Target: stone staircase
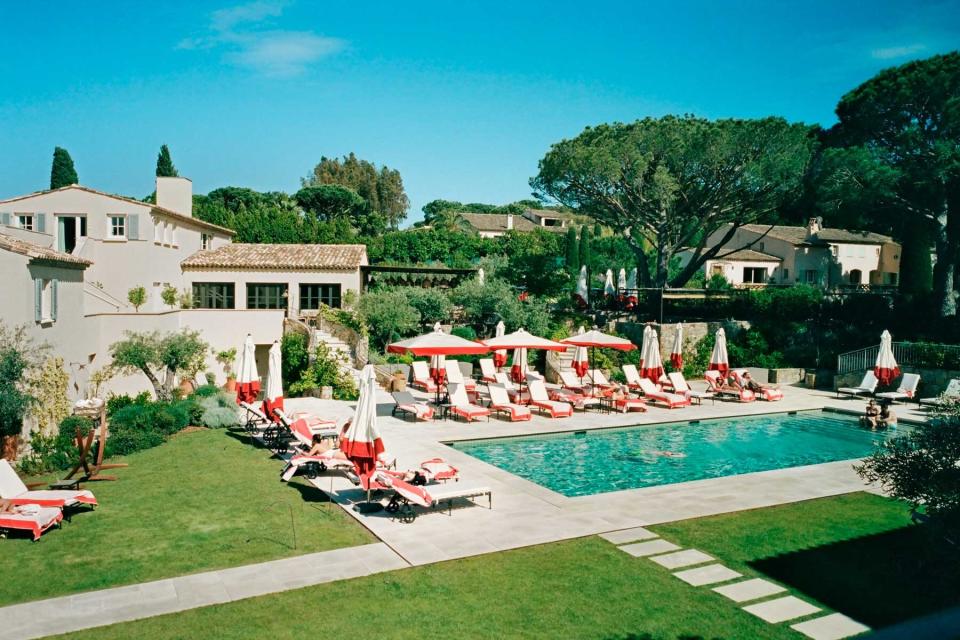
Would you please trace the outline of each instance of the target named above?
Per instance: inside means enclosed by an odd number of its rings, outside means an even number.
[[[557,382],[559,379],[559,371],[568,370],[572,367],[572,363],[576,347],[571,346],[565,351],[547,351],[545,378],[551,382]]]
[[[340,369],[352,376],[355,380],[359,379],[360,371],[354,367],[355,357],[350,345],[341,339],[327,332],[320,329],[312,329],[311,333],[310,348],[310,352],[314,353],[318,345],[322,343],[328,347],[332,354],[340,363]]]

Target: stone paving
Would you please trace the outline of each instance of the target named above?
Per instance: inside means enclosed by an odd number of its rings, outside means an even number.
[[[9,606],[0,608],[0,640],[23,640],[166,614],[339,580],[360,577],[410,566],[381,542],[355,547],[321,552],[239,567],[195,574]]]
[[[804,622],[791,625],[791,628],[805,635],[813,640],[839,640],[870,631],[868,627],[840,613],[836,613],[817,618]]]

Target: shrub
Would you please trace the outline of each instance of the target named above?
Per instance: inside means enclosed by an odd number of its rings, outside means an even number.
[[[334,398],[344,400],[355,400],[358,396],[359,392],[353,378],[344,372],[340,364],[342,364],[325,344],[320,344],[317,348],[314,361],[304,370],[300,379],[290,385],[289,389],[291,395],[301,395],[306,392],[325,386],[332,387]]]
[[[219,391],[215,394],[197,399],[196,404],[199,414],[197,420],[193,423],[210,428],[220,428],[238,425],[239,421],[235,400],[231,396]]]
[[[31,435],[31,453],[21,460],[20,467],[24,474],[33,475],[61,469],[65,469],[79,462],[79,454],[75,441],[77,431],[79,427],[80,434],[85,437],[94,426],[93,421],[86,417],[80,416],[68,416],[61,421],[55,434],[47,435],[37,431]]]
[[[216,386],[212,384],[208,384],[196,388],[192,395],[201,398],[206,398],[214,396],[221,394],[221,390]]]
[[[301,379],[309,364],[308,335],[301,333],[285,333],[281,340],[281,360],[282,378],[286,393],[290,394],[290,386]]]
[[[164,434],[156,430],[143,430],[128,426],[111,427],[111,433],[106,443],[105,454],[108,457],[127,455],[163,444],[165,440]]]
[[[705,283],[705,289],[713,291],[726,291],[732,289],[732,284],[721,274],[715,272]]]
[[[377,346],[383,348],[390,340],[392,333],[405,334],[415,331],[419,326],[421,319],[420,312],[409,303],[406,296],[395,290],[369,292],[360,298],[358,306],[359,315],[369,328],[370,334],[375,341]]]
[[[117,411],[133,404],[145,405],[151,403],[151,398],[149,392],[145,391],[140,393],[135,397],[125,394],[117,395],[111,394],[106,401],[106,412],[108,417],[113,416]]]
[[[462,326],[460,327],[456,327],[451,330],[451,334],[465,339],[473,341],[477,339],[477,334],[475,330],[471,327],[467,326]]]

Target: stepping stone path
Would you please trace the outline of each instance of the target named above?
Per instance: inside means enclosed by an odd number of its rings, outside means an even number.
[[[738,603],[758,599],[786,591],[784,587],[760,578],[756,578],[728,585],[713,588],[714,591]]]
[[[719,564],[714,564],[706,566],[674,573],[674,576],[693,586],[701,586],[729,581],[743,576],[742,574]]]
[[[744,610],[770,623],[777,623],[813,614],[821,611],[821,609],[794,596],[785,596],[779,598],[744,607]]]
[[[633,557],[646,557],[663,567],[670,570],[713,562],[714,557],[694,549],[683,549],[677,545],[661,538],[655,533],[641,527],[604,533],[600,536]],[[869,631],[868,627],[840,613],[833,613],[794,624],[790,627],[812,640],[841,640]],[[743,610],[773,624],[805,617],[818,613],[821,609],[796,597],[788,595],[745,606]],[[787,591],[784,587],[761,578],[753,578],[713,587],[713,591],[737,603],[763,599]],[[719,564],[715,563],[675,572],[674,576],[695,587],[727,582],[743,577],[741,573]]]
[[[840,613],[835,613],[797,624],[791,625],[791,628],[805,635],[813,640],[839,640],[870,631],[868,627]]]

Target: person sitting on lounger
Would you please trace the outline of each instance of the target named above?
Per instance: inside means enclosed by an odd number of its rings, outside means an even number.
[[[860,422],[863,427],[868,427],[875,430],[877,427],[880,410],[874,399],[870,399],[866,407],[864,415],[860,417]]]
[[[744,371],[742,377],[745,388],[756,393],[762,393],[764,389],[777,389],[779,386],[764,385],[754,380],[750,374],[751,373]]]
[[[878,419],[877,419],[875,428],[886,428],[892,426],[896,426],[897,422],[897,416],[891,406],[891,403],[884,403],[881,408]]]

